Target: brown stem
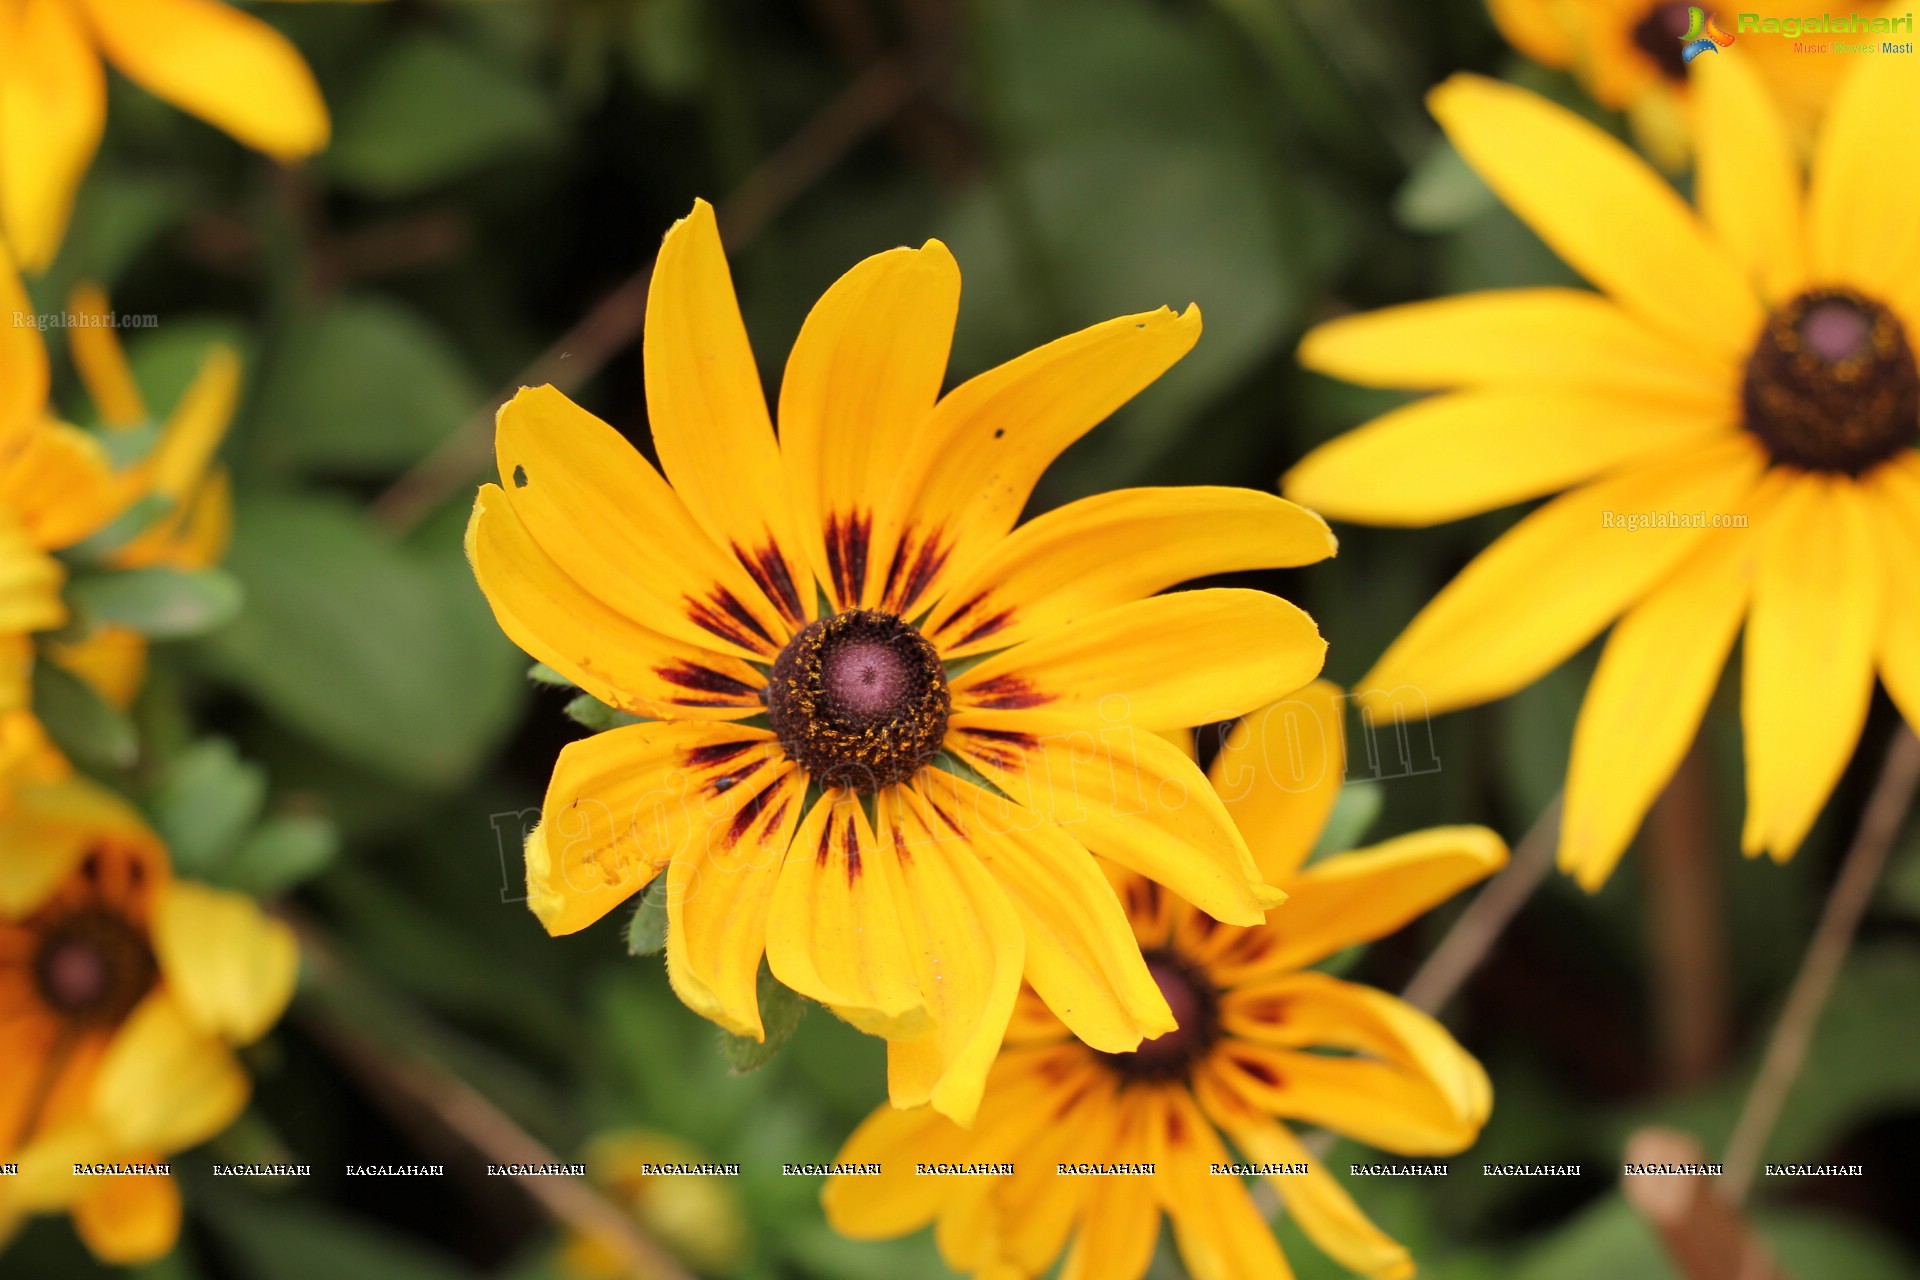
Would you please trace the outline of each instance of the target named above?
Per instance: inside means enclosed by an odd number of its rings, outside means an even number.
[[[1686,1088],[1711,1078],[1724,1060],[1730,1037],[1730,994],[1723,888],[1714,819],[1711,771],[1704,743],[1698,739],[1649,815],[1645,830],[1647,884],[1657,1028],[1664,1075],[1669,1087]]]
[[[1437,1013],[1454,995],[1486,957],[1497,940],[1550,871],[1557,846],[1561,803],[1557,795],[1530,827],[1515,850],[1507,868],[1486,884],[1404,989],[1402,998],[1426,1012]]]
[[[1727,1186],[1733,1204],[1739,1204],[1750,1189],[1768,1140],[1803,1065],[1811,1040],[1903,821],[1920,786],[1920,739],[1904,724],[1896,734],[1774,1031],[1727,1148]]]
[[[410,531],[440,504],[485,473],[491,463],[495,408],[523,386],[549,384],[568,391],[586,381],[641,333],[652,268],[651,261],[616,288],[377,499],[372,506],[373,518],[398,535]],[[719,205],[716,214],[730,245],[736,249],[752,240],[774,217],[912,98],[917,86],[899,58],[887,58],[873,64],[783,146],[753,170]]]
[[[309,921],[293,918],[311,979],[323,998],[302,1001],[303,1025],[367,1086],[372,1097],[395,1113],[397,1119],[425,1121],[496,1165],[547,1166],[567,1163],[479,1091],[424,1053],[382,1041],[365,1029],[382,1021],[367,1004],[368,982],[354,974],[334,943]],[[673,1255],[647,1235],[636,1220],[583,1179],[570,1176],[515,1176],[511,1179],[555,1221],[621,1254],[626,1274],[634,1280],[695,1280]],[[408,1011],[408,1023],[418,1024],[418,1011]]]
[[[1712,1176],[1675,1173],[1625,1176],[1621,1187],[1626,1200],[1654,1227],[1668,1256],[1684,1280],[1786,1280],[1769,1251],[1736,1207],[1716,1191]],[[1697,1138],[1671,1130],[1648,1128],[1631,1135],[1624,1154],[1628,1165],[1703,1166],[1706,1159]]]

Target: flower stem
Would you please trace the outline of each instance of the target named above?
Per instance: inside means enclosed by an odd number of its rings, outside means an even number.
[[[1767,1142],[1805,1060],[1811,1040],[1904,819],[1920,786],[1920,739],[1904,724],[1895,736],[1772,1036],[1727,1148],[1724,1188],[1732,1204],[1741,1204],[1750,1188]]]

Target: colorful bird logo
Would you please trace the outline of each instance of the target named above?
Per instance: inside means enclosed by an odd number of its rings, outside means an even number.
[[[1689,6],[1689,25],[1687,30],[1680,38],[1684,43],[1682,54],[1683,62],[1690,63],[1702,53],[1716,51],[1716,46],[1723,47],[1730,46],[1734,41],[1734,36],[1725,32],[1719,28],[1712,14],[1700,6]]]

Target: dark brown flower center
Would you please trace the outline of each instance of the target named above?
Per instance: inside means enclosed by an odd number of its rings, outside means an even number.
[[[1158,1081],[1185,1077],[1220,1038],[1218,994],[1202,972],[1169,950],[1145,952],[1146,966],[1167,1002],[1177,1024],[1176,1030],[1143,1042],[1132,1052],[1102,1055],[1124,1076],[1135,1080]]]
[[[912,777],[937,754],[945,734],[951,706],[948,684],[938,653],[916,628],[890,613],[856,609],[810,623],[786,645],[772,667],[767,693],[769,722],[783,747],[820,785],[868,794]]]
[[[61,918],[46,928],[33,959],[33,972],[41,1000],[65,1021],[88,1026],[112,1025],[124,1019],[153,986],[158,970],[145,933],[118,913],[98,909],[85,909]]]
[[[1819,289],[1803,293],[1776,311],[1769,319],[1749,359],[1743,389],[1744,425],[1764,442],[1776,462],[1812,470],[1859,475],[1920,441],[1920,374],[1904,328],[1888,308],[1851,290]]]
[[[1670,81],[1681,82],[1686,81],[1686,63],[1683,57],[1684,44],[1682,38],[1690,27],[1689,5],[1676,3],[1655,3],[1632,29],[1631,36],[1633,42]]]

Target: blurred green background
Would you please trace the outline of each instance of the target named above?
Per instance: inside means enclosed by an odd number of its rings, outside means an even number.
[[[824,1227],[813,1180],[778,1176],[781,1160],[825,1160],[884,1091],[882,1046],[817,1013],[769,1067],[730,1075],[718,1033],[671,998],[658,958],[629,959],[620,920],[550,941],[519,902],[519,840],[572,723],[493,624],[459,547],[500,391],[590,313],[541,371],[646,447],[634,277],[697,195],[719,202],[748,325],[771,387],[811,300],[859,257],[899,243],[946,240],[966,277],[953,380],[1112,314],[1197,300],[1207,325],[1196,353],[1053,468],[1033,509],[1124,484],[1208,482],[1267,488],[1308,449],[1393,403],[1298,371],[1291,352],[1305,326],[1339,312],[1466,289],[1572,279],[1446,148],[1421,105],[1424,89],[1458,68],[1513,77],[1590,112],[1571,83],[1511,55],[1475,0],[1354,0],[570,0],[263,6],[314,63],[335,117],[334,145],[307,168],[286,173],[116,79],[108,136],[59,264],[33,291],[52,310],[80,277],[107,282],[119,310],[161,317],[129,344],[152,404],[170,405],[210,340],[231,340],[246,355],[246,399],[226,449],[239,496],[230,568],[247,590],[246,611],[214,636],[163,649],[136,715],[151,747],[132,772],[188,872],[284,897],[311,944],[304,990],[287,1022],[250,1053],[258,1096],[240,1128],[174,1164],[188,1180],[189,1230],[154,1280],[422,1280],[551,1274],[558,1233],[510,1181],[463,1175],[411,1184],[341,1177],[344,1162],[473,1161],[403,1086],[406,1070],[452,1071],[567,1160],[606,1130],[647,1129],[746,1170],[724,1186],[744,1224],[732,1250],[699,1251],[733,1232],[696,1218],[693,1257],[711,1275],[856,1280],[944,1275],[929,1239],[858,1246]],[[1878,706],[1858,761],[1811,842],[1787,868],[1740,862],[1737,693],[1730,676],[1709,719],[1687,820],[1712,838],[1705,882],[1676,927],[1703,932],[1730,978],[1702,1043],[1681,1053],[1641,855],[1592,900],[1556,879],[1533,900],[1448,1018],[1497,1082],[1493,1122],[1445,1183],[1359,1186],[1359,1200],[1442,1280],[1658,1280],[1672,1274],[1615,1189],[1623,1135],[1659,1118],[1723,1143],[1893,720]],[[1920,851],[1910,830],[1769,1151],[1773,1157],[1864,1162],[1874,1178],[1761,1185],[1754,1216],[1792,1274],[1811,1280],[1895,1280],[1920,1273],[1913,1151],[1920,1140]],[[1440,822],[1484,821],[1516,841],[1557,790],[1591,652],[1519,697],[1434,724],[1438,771],[1381,780],[1371,839]],[[1511,512],[1419,533],[1342,528],[1338,561],[1295,573],[1246,576],[1308,607],[1331,641],[1329,675],[1350,681]],[[46,1220],[0,1260],[6,1276],[65,1277],[93,1268],[61,1220]],[[1457,907],[1372,947],[1355,973],[1390,989],[1405,981]],[[213,1160],[304,1160],[316,1176],[279,1186],[208,1177]],[[1480,1160],[1584,1162],[1579,1180],[1492,1180],[1470,1172]],[[1304,1280],[1341,1274],[1284,1226],[1290,1258]]]

